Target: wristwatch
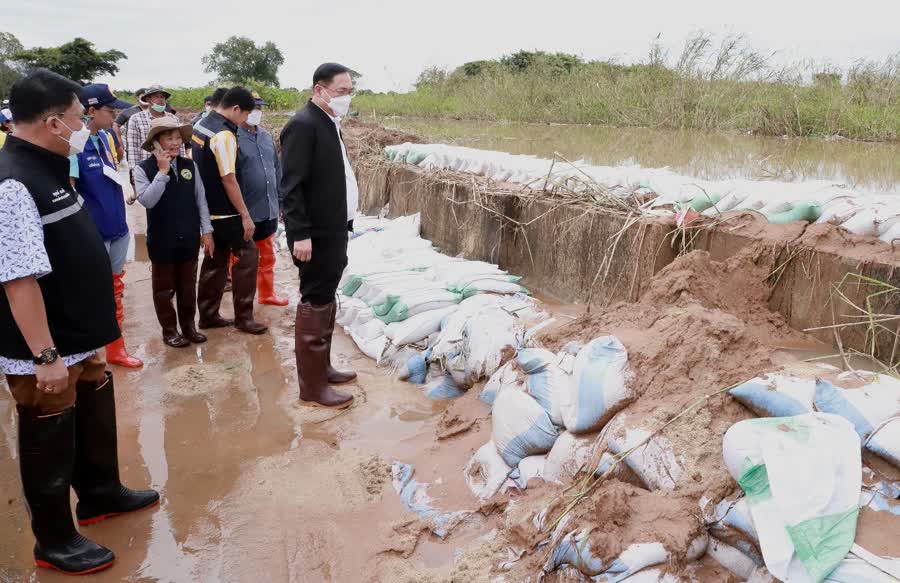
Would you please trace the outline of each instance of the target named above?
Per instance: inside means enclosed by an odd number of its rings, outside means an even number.
[[[32,357],[35,365],[48,365],[54,363],[59,357],[59,351],[54,347],[50,347],[43,350],[37,355]]]

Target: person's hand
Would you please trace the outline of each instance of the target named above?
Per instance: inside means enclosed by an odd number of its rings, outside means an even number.
[[[293,255],[299,262],[309,262],[312,257],[312,250],[311,239],[305,239],[305,240],[294,242],[293,249]]]
[[[250,241],[252,238],[255,231],[255,225],[252,220],[249,214],[241,216],[244,236],[244,241]]]
[[[57,395],[65,391],[69,383],[69,372],[61,357],[51,364],[36,366],[36,385],[38,390],[44,393]]]
[[[208,233],[201,236],[201,244],[206,256],[212,258],[215,250],[215,246],[213,238],[212,233]]]
[[[160,148],[157,148],[154,152],[154,156],[157,161],[157,165],[160,173],[164,175],[168,175],[170,169],[170,165],[172,157],[166,152]]]

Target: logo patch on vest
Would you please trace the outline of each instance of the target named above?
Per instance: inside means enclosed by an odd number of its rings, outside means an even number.
[[[57,203],[69,197],[70,193],[63,189],[58,189],[51,194],[52,202]]]
[[[182,169],[180,173],[181,177],[186,180],[191,180],[193,176],[191,170],[187,169]]]

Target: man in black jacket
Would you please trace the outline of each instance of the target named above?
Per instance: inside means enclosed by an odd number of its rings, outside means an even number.
[[[78,496],[76,515],[83,526],[159,502],[157,492],[125,489],[119,479],[113,378],[98,350],[121,336],[115,317],[111,267],[105,247],[84,202],[69,182],[69,155],[81,152],[90,135],[79,98],[81,86],[55,73],[39,69],[16,82],[10,93],[11,108],[18,126],[0,153],[0,283],[0,369],[17,404],[20,476],[36,542],[34,552],[36,564],[71,574],[91,573],[110,567],[115,557],[110,550],[80,535],[73,524],[70,506],[70,486]]]
[[[296,314],[295,345],[301,404],[344,409],[352,404],[353,396],[334,390],[329,384],[347,383],[355,379],[357,373],[337,371],[331,364],[331,346],[336,314],[335,293],[347,261],[348,235],[358,206],[358,187],[341,136],[341,121],[348,113],[353,87],[349,68],[335,63],[325,63],[316,70],[313,79],[313,98],[290,120],[281,133],[283,214],[288,244],[300,273],[301,298]]]

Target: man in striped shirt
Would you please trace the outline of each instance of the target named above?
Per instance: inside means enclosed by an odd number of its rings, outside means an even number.
[[[205,257],[202,263],[198,286],[199,327],[204,329],[234,325],[238,329],[249,334],[263,334],[268,328],[253,319],[253,309],[258,263],[258,251],[252,240],[255,226],[244,201],[239,184],[240,170],[237,166],[238,143],[236,135],[239,124],[244,124],[256,105],[252,93],[244,87],[233,87],[226,92],[219,105],[195,125],[192,138],[193,157],[202,178],[212,222],[215,251],[212,257]],[[233,321],[222,317],[219,312],[228,272],[229,260],[232,254],[237,260],[232,269],[232,288],[235,317]]]

